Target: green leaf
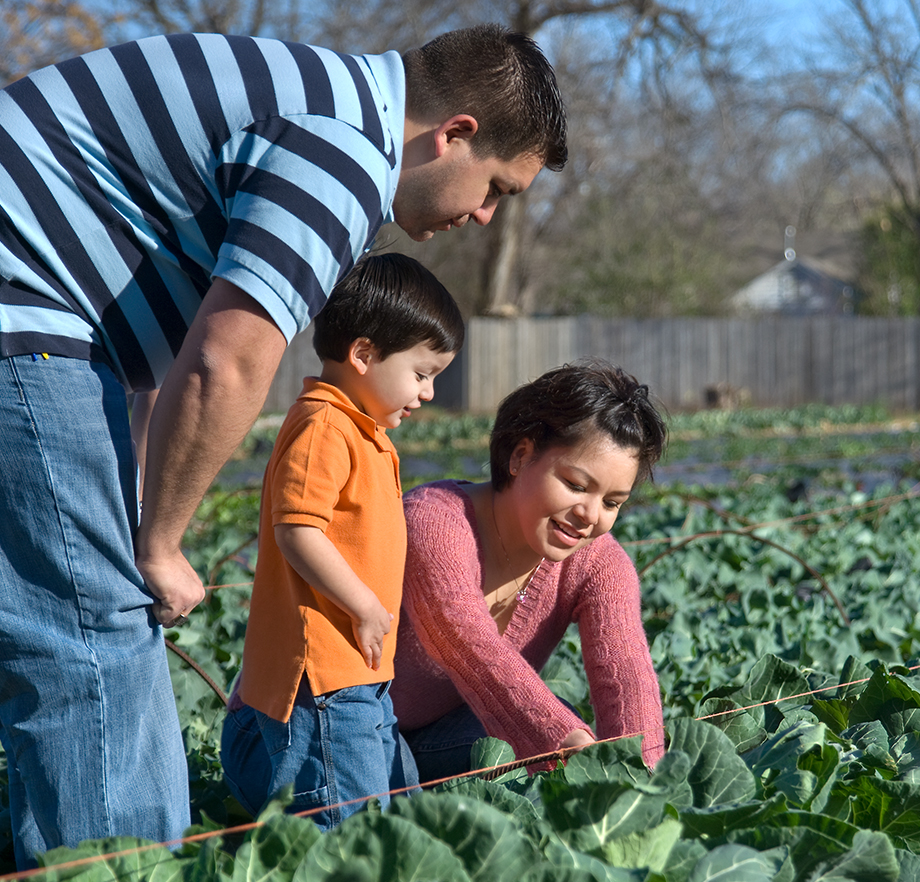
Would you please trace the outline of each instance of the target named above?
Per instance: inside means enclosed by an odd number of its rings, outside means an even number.
[[[759,852],[741,845],[722,845],[714,849],[699,860],[690,875],[688,882],[772,882],[785,858],[780,848],[770,852]]]
[[[920,784],[920,736],[912,732],[896,738],[891,744],[890,753],[896,764],[898,779],[915,785]]]
[[[601,781],[613,781],[632,784],[649,781],[649,772],[642,758],[641,746],[642,738],[636,737],[592,744],[568,758],[565,768],[565,779],[572,785]]]
[[[605,858],[607,844],[615,839],[653,827],[661,822],[667,801],[664,795],[649,795],[629,786],[609,781],[596,782],[592,784],[575,786],[559,781],[544,781],[541,791],[544,801],[547,820],[563,841],[571,847],[597,857]]]
[[[920,882],[920,856],[904,849],[895,849],[895,855],[898,862],[899,870],[898,882]]]
[[[839,735],[850,725],[849,721],[850,711],[855,699],[813,699],[811,705],[812,711],[821,722],[828,726],[830,730]]]
[[[258,882],[262,880],[274,882],[292,878],[296,870],[312,847],[319,841],[322,835],[319,829],[311,819],[276,812],[272,809],[260,816],[261,825],[250,832],[237,852],[231,874],[228,878],[233,882]]]
[[[863,776],[854,779],[838,783],[834,790],[847,798],[850,806],[850,820],[860,828],[886,833],[898,847],[920,850],[920,786],[900,781],[890,781],[879,778]]]
[[[564,880],[571,878],[578,881],[591,879],[595,882],[643,882],[646,873],[622,868],[615,869],[605,862],[570,847],[555,837],[546,844],[544,853],[550,867],[549,871],[540,875],[540,882],[553,882],[557,879]]]
[[[152,842],[131,837],[113,837],[83,842],[75,848],[60,847],[49,851],[39,857],[40,866],[53,868],[41,875],[41,879],[56,882],[78,879],[82,882],[110,882],[114,879],[130,879],[134,882],[182,882],[183,866],[190,864],[190,860],[177,858],[166,848],[160,845],[151,848]],[[81,862],[76,866],[54,869],[55,865],[74,863]]]
[[[338,827],[322,835],[295,873],[292,882],[424,882],[472,882],[460,860],[446,844],[412,822],[397,816],[360,812],[349,817]]]
[[[910,709],[920,709],[920,693],[913,689],[900,677],[888,673],[883,667],[879,667],[873,674],[869,682],[850,712],[850,726],[863,722],[881,721],[891,734],[899,735],[904,732],[903,723],[894,728],[889,728],[891,714],[901,714]]]
[[[507,764],[515,763],[516,759],[513,748],[506,742],[500,739],[492,737],[487,737],[476,740],[471,749],[471,769],[489,769]],[[506,772],[491,780],[501,783],[529,777],[526,768],[521,767]]]
[[[724,805],[702,809],[691,808],[680,812],[680,820],[684,823],[685,835],[708,838],[717,841],[731,831],[761,826],[770,822],[773,817],[785,814],[787,810],[785,797],[780,793],[764,801],[751,801],[735,805]]]
[[[389,813],[414,824],[448,845],[461,861],[471,880],[517,879],[538,859],[538,849],[533,842],[522,834],[521,827],[509,816],[483,802],[455,793],[436,793],[424,792],[409,799],[393,800]]]
[[[752,773],[742,758],[738,756],[732,743],[725,734],[709,723],[683,718],[670,723],[670,749],[683,751],[689,756],[691,765],[688,780],[693,796],[693,805],[698,808],[728,803],[742,802],[751,798],[756,790],[756,783]]]
[[[647,830],[639,831],[608,841],[604,848],[604,855],[607,862],[615,867],[634,868],[647,868],[654,871],[663,871],[667,864],[671,851],[681,835],[681,823],[673,818],[667,818],[660,824]]]
[[[757,717],[762,718],[763,714],[755,715],[741,709],[744,705],[730,698],[713,697],[705,700],[699,705],[698,716],[702,717],[725,733],[734,744],[738,752],[741,753],[761,743],[766,736],[766,731]]]
[[[868,831],[861,831],[854,836],[853,847],[843,855],[820,868],[817,873],[809,877],[811,882],[899,882],[899,865],[893,846],[885,835]]]

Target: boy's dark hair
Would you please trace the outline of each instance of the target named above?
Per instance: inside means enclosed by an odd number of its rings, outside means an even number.
[[[467,113],[477,120],[479,127],[469,145],[478,158],[496,157],[503,161],[512,161],[523,155],[538,156],[549,170],[560,171],[567,161],[566,126],[565,110],[553,69],[535,42],[524,34],[513,32],[497,24],[484,24],[475,27],[451,31],[404,55],[408,116],[422,121],[445,120],[456,114]]]
[[[549,371],[536,380],[518,388],[503,399],[499,406],[490,439],[491,482],[497,492],[512,482],[509,465],[513,451],[522,440],[531,439],[537,454],[554,447],[570,448],[579,445],[594,431],[606,435],[620,448],[636,451],[639,464],[636,485],[652,475],[652,466],[660,459],[666,442],[667,432],[664,422],[649,397],[647,386],[639,383],[633,376],[601,359],[587,359]]]
[[[383,359],[394,353],[410,349],[420,343],[426,343],[437,352],[457,352],[462,347],[465,332],[462,316],[454,299],[434,275],[417,261],[405,255],[391,253],[365,257],[335,287],[329,299],[314,321],[313,347],[320,359],[341,362],[346,360],[351,342],[362,337],[370,340]]]

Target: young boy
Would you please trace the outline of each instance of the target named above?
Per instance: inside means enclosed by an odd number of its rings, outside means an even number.
[[[386,433],[433,395],[433,381],[462,345],[464,330],[457,304],[430,272],[409,257],[391,254],[365,258],[336,288],[315,322],[313,345],[322,362],[321,377],[305,379],[303,393],[292,406],[279,433],[264,477],[258,557],[240,679],[224,726],[221,754],[229,787],[252,814],[287,784],[294,783],[292,813],[357,800],[311,816],[325,830],[363,807],[360,798],[415,784],[415,769],[403,769],[396,722],[389,696],[406,550],[406,533],[396,450]]]

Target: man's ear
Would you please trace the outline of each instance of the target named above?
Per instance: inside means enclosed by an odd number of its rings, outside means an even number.
[[[474,117],[468,114],[457,114],[442,122],[434,132],[436,155],[441,156],[451,145],[455,146],[460,143],[469,142],[478,130],[478,122]]]
[[[353,341],[348,348],[347,361],[360,375],[364,375],[367,371],[372,360],[378,357],[378,353],[376,348],[367,337],[361,337]]]

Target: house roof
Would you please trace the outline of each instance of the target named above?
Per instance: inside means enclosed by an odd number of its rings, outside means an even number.
[[[785,259],[754,279],[735,293],[730,299],[731,307],[738,312],[752,312],[791,315],[848,314],[853,312],[858,298],[858,291],[852,282],[835,276],[825,262],[816,259],[796,257],[792,259]]]

